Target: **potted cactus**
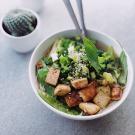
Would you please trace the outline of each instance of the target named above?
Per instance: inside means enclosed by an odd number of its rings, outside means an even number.
[[[38,42],[39,28],[39,20],[38,15],[34,12],[30,10],[26,9],[14,9],[9,12],[2,18],[1,23],[1,29],[6,38],[8,42],[16,51],[21,52],[27,52],[33,49]]]

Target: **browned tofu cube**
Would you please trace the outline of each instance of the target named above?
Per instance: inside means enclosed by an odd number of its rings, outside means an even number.
[[[97,94],[96,87],[96,82],[91,82],[87,87],[79,91],[79,94],[80,96],[83,100],[85,102],[92,100],[96,95]]]
[[[103,79],[102,81],[102,85],[105,86],[109,85],[109,82],[107,80]]]
[[[47,83],[55,86],[57,84],[60,73],[60,70],[58,69],[56,69],[52,67],[50,68],[49,69],[45,82]]]
[[[103,91],[101,92],[103,92],[109,96],[111,95],[111,90],[109,86],[101,86],[97,87],[97,92]]]
[[[93,101],[93,102],[101,108],[105,108],[109,103],[111,99],[108,95],[101,91],[99,92],[98,93],[95,97]]]
[[[113,89],[112,87],[111,98],[112,100],[116,100],[116,101],[121,99],[122,95],[122,89],[119,87],[114,87]]]
[[[104,86],[110,85],[108,84],[110,83],[106,80],[105,79],[101,80],[97,80],[98,84]]]
[[[71,81],[72,86],[76,89],[80,89],[84,88],[88,86],[88,79],[86,78],[80,78],[82,79],[78,79]]]
[[[65,100],[67,104],[69,107],[73,107],[79,105],[82,101],[82,99],[80,98],[78,93],[73,91],[73,92],[70,93],[65,96]]]
[[[100,107],[93,103],[80,103],[79,106],[80,109],[84,111],[83,112],[87,113],[85,114],[93,115],[100,111]]]
[[[59,96],[63,96],[70,92],[71,90],[70,86],[68,85],[62,84],[58,84],[54,91],[54,95]]]

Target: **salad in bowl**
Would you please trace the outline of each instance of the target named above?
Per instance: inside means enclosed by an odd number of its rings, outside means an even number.
[[[40,101],[56,113],[60,114],[65,117],[73,119],[82,120],[94,119],[105,115],[111,112],[117,108],[127,97],[132,85],[133,79],[133,74],[132,65],[127,54],[121,47],[118,42],[114,40],[108,36],[94,31],[89,31],[88,37],[83,37],[78,36],[77,32],[70,30],[53,35],[49,38],[41,43],[35,50],[31,58],[29,69],[30,80],[33,88]]]

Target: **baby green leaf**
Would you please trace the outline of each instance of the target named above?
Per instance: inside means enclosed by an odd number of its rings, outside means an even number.
[[[98,72],[100,71],[100,67],[98,61],[98,51],[96,47],[93,42],[89,39],[85,37],[84,36],[83,41],[85,48],[86,54],[90,62],[92,67]]]

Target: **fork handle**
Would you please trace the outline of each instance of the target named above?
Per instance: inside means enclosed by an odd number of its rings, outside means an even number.
[[[83,9],[82,0],[76,0],[78,8],[80,20],[81,25],[82,29],[82,32],[85,37],[87,34],[87,32],[84,20],[84,16]]]
[[[71,4],[70,0],[63,0],[64,3],[67,9],[70,16],[71,17],[74,24],[76,28],[80,35],[82,32],[82,31],[80,27],[76,17],[73,9]]]

